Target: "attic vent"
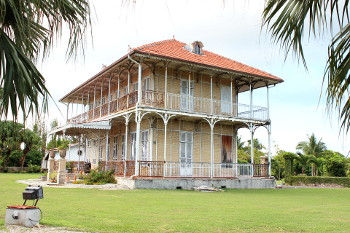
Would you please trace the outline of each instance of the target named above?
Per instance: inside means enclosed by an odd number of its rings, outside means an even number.
[[[202,42],[198,41],[196,41],[192,43],[185,46],[184,48],[189,51],[196,54],[201,55],[203,55],[202,48],[204,47]]]

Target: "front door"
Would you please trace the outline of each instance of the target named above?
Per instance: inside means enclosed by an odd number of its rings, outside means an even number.
[[[222,139],[222,145],[221,162],[224,163],[232,163],[233,160],[232,155],[232,136],[224,136],[223,134]]]
[[[193,111],[193,107],[194,89],[194,83],[192,79],[189,83],[189,80],[184,79],[182,80],[181,81],[181,94],[180,92],[181,110],[184,111]]]
[[[183,131],[181,132],[180,133],[180,176],[192,176],[192,161],[193,143],[193,133],[191,132],[187,132]]]

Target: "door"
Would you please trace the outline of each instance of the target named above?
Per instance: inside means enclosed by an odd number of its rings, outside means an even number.
[[[223,134],[222,139],[222,145],[221,162],[224,163],[232,163],[233,159],[232,154],[232,136],[224,136]]]
[[[149,160],[148,151],[149,151],[148,146],[148,140],[149,132],[147,129],[146,131],[142,131],[141,134],[141,146],[142,150],[141,153],[141,161],[147,161]]]
[[[184,111],[193,111],[193,106],[194,88],[194,83],[192,79],[189,85],[189,80],[187,80],[183,79],[182,81],[181,79],[181,94],[180,92],[181,110]]]
[[[184,132],[180,132],[180,176],[192,176],[192,162],[193,144],[193,134],[192,132],[188,132],[182,131]]]
[[[230,86],[221,86],[221,112],[224,113],[231,113],[231,93]]]

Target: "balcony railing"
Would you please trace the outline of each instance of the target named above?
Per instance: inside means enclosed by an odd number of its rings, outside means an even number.
[[[192,113],[207,114],[223,116],[232,116],[244,119],[265,120],[269,120],[267,115],[268,109],[264,107],[232,103],[227,101],[213,100],[207,98],[203,98],[177,94],[160,92],[152,91],[143,91],[141,105],[150,106],[157,108]],[[138,98],[138,92],[134,92],[104,104],[68,120],[69,123],[78,123],[92,120],[114,113],[128,109],[136,105]]]
[[[185,177],[200,178],[219,177],[224,178],[248,176],[252,177],[268,177],[268,164],[248,164],[226,163],[214,163],[212,168],[211,163],[197,162],[187,163],[156,161],[139,161],[139,177]],[[110,161],[106,163],[101,163],[100,169],[114,170],[116,176],[131,176],[135,174],[135,161]]]

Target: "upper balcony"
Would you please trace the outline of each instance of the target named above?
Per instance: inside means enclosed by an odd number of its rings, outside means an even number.
[[[230,101],[212,100],[209,98],[194,97],[189,95],[178,94],[153,91],[144,90],[142,93],[142,97],[140,106],[158,109],[178,112],[184,114],[202,114],[209,115],[230,117],[247,120],[268,121],[268,107],[252,106],[246,104],[232,103]],[[91,121],[109,115],[128,110],[136,106],[138,98],[138,92],[136,91],[115,99],[102,105],[93,107],[94,108],[76,116],[68,119],[68,123],[78,123]]]

